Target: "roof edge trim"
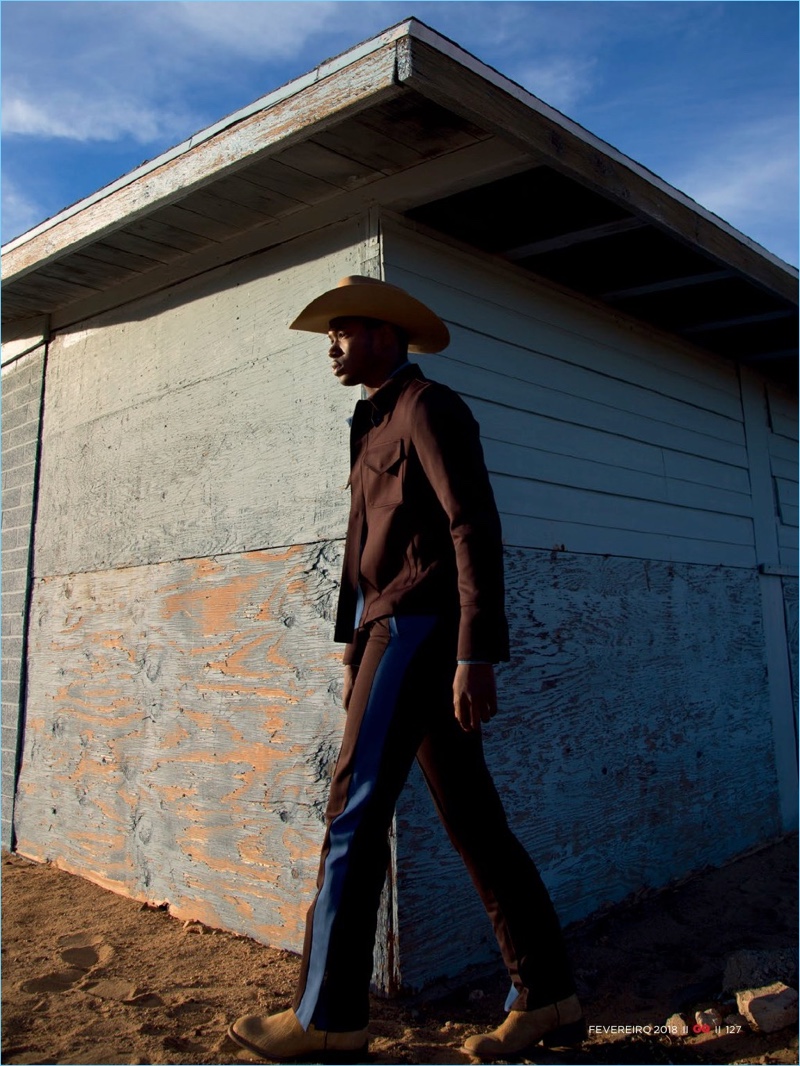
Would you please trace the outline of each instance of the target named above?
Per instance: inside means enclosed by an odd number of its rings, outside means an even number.
[[[798,278],[800,274],[798,268],[785,261],[677,188],[671,185],[655,173],[614,147],[489,65],[483,62],[456,43],[413,17],[408,23],[408,36],[414,37],[441,52],[560,126],[571,134],[633,172],[640,177],[761,255]]]
[[[411,20],[406,20],[334,57],[328,58],[311,71],[292,80],[209,126],[82,199],[72,204],[1,246],[4,253],[13,251],[117,191],[130,185],[224,131],[252,116],[296,95],[332,74],[344,69],[360,59],[409,34]]]

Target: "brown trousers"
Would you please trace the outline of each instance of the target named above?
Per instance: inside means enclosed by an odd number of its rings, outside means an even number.
[[[455,720],[452,704],[452,684],[456,661],[457,627],[433,616],[399,616],[377,620],[359,633],[360,665],[347,716],[343,740],[331,785],[316,897],[308,913],[301,974],[294,1004],[300,1023],[331,1031],[349,1031],[367,1027],[368,995],[379,901],[389,857],[388,832],[398,796],[416,756],[445,829],[464,862],[491,921],[516,996],[510,1009],[530,1010],[573,994],[574,987],[557,916],[535,865],[510,830],[501,803],[485,763],[480,733],[465,733]]]

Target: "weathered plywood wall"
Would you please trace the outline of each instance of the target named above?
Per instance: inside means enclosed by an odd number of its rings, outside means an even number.
[[[172,913],[252,935],[270,944],[297,948],[314,881],[328,779],[340,732],[340,656],[328,638],[340,561],[339,544],[299,546],[38,579],[31,629],[31,674],[25,762],[15,819],[21,850],[139,899],[170,904]]]
[[[282,246],[102,316],[53,339],[48,369],[32,615],[28,720],[16,821],[20,852],[51,861],[138,898],[170,903],[174,911],[294,949],[302,944],[302,923],[315,881],[328,765],[339,743],[340,650],[331,643],[331,611],[348,508],[346,419],[356,397],[332,380],[324,339],[286,329],[303,303],[344,274],[364,272],[366,248],[362,223],[356,219]]]
[[[514,660],[498,669],[501,711],[485,730],[487,757],[513,828],[538,865],[563,921],[576,920],[645,886],[660,886],[679,875],[719,862],[778,832],[777,795],[757,577],[743,570],[510,548],[505,555]],[[398,808],[398,861],[399,938],[403,978],[412,986],[499,958],[490,927],[460,861],[441,830],[421,776],[415,775]]]
[[[746,431],[738,369],[494,264],[393,224],[383,232],[386,279],[411,289],[445,316],[454,340],[445,354],[423,360],[424,372],[457,388],[478,419],[505,532],[513,662],[500,668],[503,713],[486,729],[490,761],[515,829],[540,866],[564,920],[576,919],[643,886],[658,886],[711,862],[718,862],[781,830],[781,815],[773,716],[755,529],[757,505],[751,490],[753,438]],[[411,986],[497,957],[488,923],[456,856],[451,854],[418,775],[397,809],[397,886],[401,971]],[[788,417],[774,453],[784,456]],[[773,510],[767,506],[758,521],[775,526]]]

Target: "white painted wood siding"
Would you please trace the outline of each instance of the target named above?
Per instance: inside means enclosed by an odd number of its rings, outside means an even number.
[[[769,432],[768,443],[771,473],[773,481],[781,567],[797,572],[798,568],[798,410],[797,397],[771,384],[767,389],[767,401]]]
[[[438,311],[451,327],[452,343],[446,353],[421,360],[425,373],[458,389],[478,418],[508,545],[749,568],[756,564],[746,448],[736,367],[695,352],[567,296],[404,229],[390,225],[384,228],[385,279],[406,287]]]

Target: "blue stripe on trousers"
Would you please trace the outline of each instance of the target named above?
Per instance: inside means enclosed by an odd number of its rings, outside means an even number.
[[[295,1014],[305,1030],[313,1022],[326,969],[333,924],[340,906],[349,866],[350,848],[370,802],[377,780],[388,732],[396,707],[397,697],[407,669],[419,647],[432,631],[437,619],[433,616],[400,616],[389,619],[390,639],[376,672],[361,723],[345,808],[331,823],[329,831],[329,850],[324,865],[323,882],[316,900],[313,918],[312,939],[305,990]]]

